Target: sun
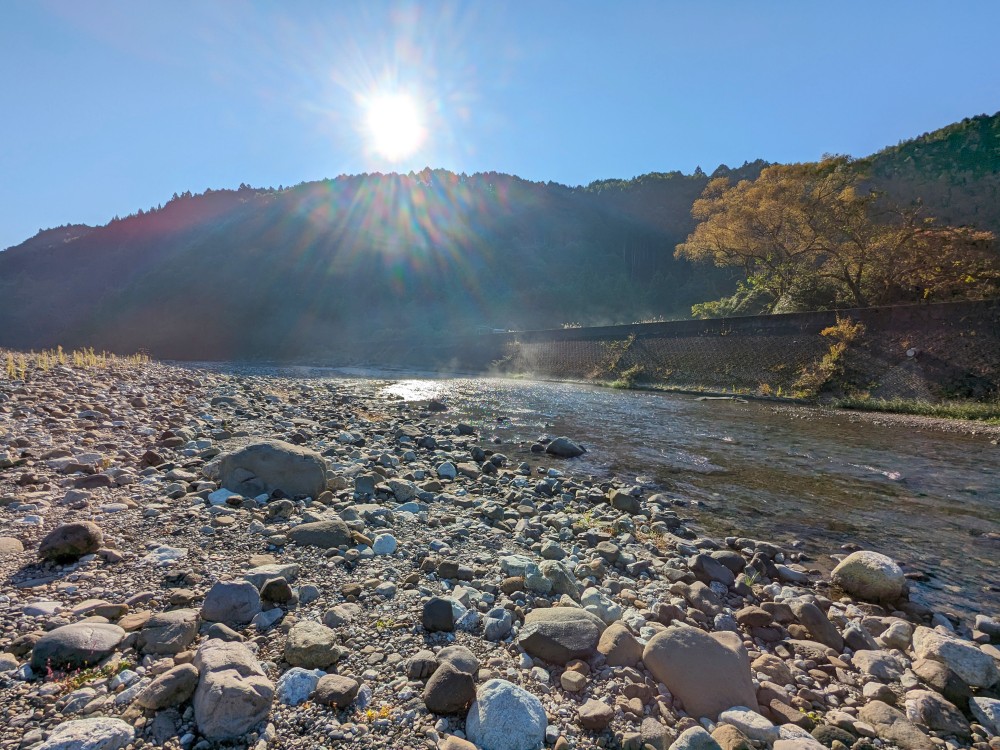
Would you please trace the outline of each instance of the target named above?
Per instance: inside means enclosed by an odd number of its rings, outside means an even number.
[[[400,93],[378,95],[369,101],[366,108],[366,125],[372,148],[381,156],[391,161],[399,161],[412,155],[420,148],[426,137],[426,130],[421,110],[411,95]]]

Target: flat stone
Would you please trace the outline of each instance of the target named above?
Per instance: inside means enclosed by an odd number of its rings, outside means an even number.
[[[191,664],[180,664],[158,676],[137,696],[136,701],[140,706],[152,710],[159,710],[182,703],[192,696],[197,686],[199,678],[199,670]]]
[[[594,652],[605,625],[598,617],[581,609],[573,607],[553,607],[555,608],[534,609],[526,616],[524,624],[518,636],[518,644],[532,655],[555,664],[564,664],[573,659],[590,657]]]
[[[280,489],[290,497],[305,496],[316,498],[326,489],[326,465],[322,455],[310,449],[275,439],[254,443],[222,457],[219,465],[220,483],[224,487],[247,497],[254,497]]]
[[[160,655],[174,655],[187,649],[194,641],[197,635],[200,621],[199,610],[189,609],[179,609],[160,613],[150,616],[139,633],[138,646],[144,653]]]
[[[31,664],[32,669],[38,672],[48,667],[55,669],[62,669],[88,666],[97,663],[112,653],[126,636],[125,631],[119,626],[105,623],[83,622],[59,627],[48,632],[36,642],[32,651]]]
[[[121,750],[134,741],[135,731],[131,725],[119,719],[104,717],[95,717],[68,721],[57,726],[45,742],[39,746],[37,750]]]

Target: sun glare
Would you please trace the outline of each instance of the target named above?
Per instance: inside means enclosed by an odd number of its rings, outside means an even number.
[[[426,131],[420,109],[412,97],[405,94],[385,94],[372,99],[367,105],[366,122],[372,147],[378,154],[391,161],[399,161],[414,154],[422,144],[426,136]]]

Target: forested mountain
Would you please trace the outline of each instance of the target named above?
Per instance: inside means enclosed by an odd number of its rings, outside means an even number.
[[[673,248],[694,227],[689,207],[708,181],[706,175],[657,174],[577,188],[531,182],[497,172],[468,176],[427,169],[418,174],[345,176],[281,190],[242,188],[176,196],[163,207],[120,219],[98,228],[70,227],[48,230],[0,255],[0,345],[24,347],[92,345],[117,350],[146,349],[157,356],[203,358],[295,356],[335,349],[337,342],[420,335],[449,336],[489,328],[533,328],[685,315],[692,303],[732,290],[730,272],[698,268],[673,258]],[[754,163],[733,171],[737,178],[755,178],[764,164]]]
[[[906,205],[921,200],[927,214],[945,224],[974,227],[991,231],[1000,236],[1000,113],[991,116],[979,115],[885,149],[870,157],[858,161],[858,167],[867,170],[877,188],[886,192],[891,200]]]
[[[417,336],[448,337],[487,328],[519,329],[688,316],[691,305],[731,294],[739,280],[734,271],[674,258],[674,249],[695,229],[690,209],[710,180],[707,174],[653,173],[630,180],[606,180],[579,187],[533,182],[499,173],[464,175],[429,169],[419,173],[347,176],[275,190],[248,187],[176,196],[164,205],[98,227],[68,226],[47,230],[0,254],[0,347],[87,346],[122,351],[146,350],[159,357],[228,359],[254,357],[326,356],[340,343]],[[1000,115],[974,117],[855,162],[879,189],[903,204],[922,199],[926,214],[949,223],[1000,231]],[[759,160],[733,170],[722,166],[710,176],[754,180],[767,165]]]

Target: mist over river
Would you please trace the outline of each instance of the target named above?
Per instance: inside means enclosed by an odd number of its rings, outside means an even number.
[[[1000,449],[989,437],[885,423],[850,413],[756,402],[702,401],[691,395],[607,389],[578,384],[492,378],[435,377],[352,369],[253,367],[253,373],[309,378],[332,378],[392,398],[418,402],[436,398],[448,405],[448,411],[428,418],[475,424],[484,441],[500,439],[493,447],[517,463],[552,466],[578,476],[617,477],[688,503],[676,509],[699,532],[719,540],[735,534],[788,545],[797,540],[810,559],[806,566],[829,570],[837,563],[829,555],[844,553],[840,545],[853,544],[889,555],[902,564],[904,571],[926,573],[927,581],[911,582],[912,598],[955,612],[1000,613]],[[566,461],[528,452],[529,445],[542,435],[566,435],[588,447],[587,455]]]

